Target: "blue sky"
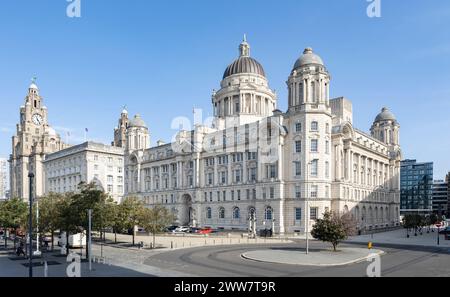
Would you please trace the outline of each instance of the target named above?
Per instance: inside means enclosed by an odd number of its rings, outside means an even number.
[[[210,97],[212,89],[218,89],[225,68],[237,55],[237,49],[243,34],[247,33],[253,56],[263,64],[272,88],[278,92],[280,109],[287,110],[286,80],[294,63],[305,47],[310,46],[322,57],[332,75],[331,97],[344,96],[353,101],[355,126],[366,131],[381,108],[386,105],[395,113],[401,125],[401,142],[405,158],[435,162],[435,178],[443,178],[450,166],[450,1],[404,1],[382,0],[382,18],[368,18],[366,14],[367,0],[266,1],[262,0],[230,1],[200,0],[157,1],[139,0],[81,0],[81,18],[67,18],[66,13],[67,2],[63,0],[0,0],[0,157],[10,154],[10,142],[19,118],[19,111],[32,76],[37,76],[41,93],[49,110],[50,123],[63,135],[70,129],[72,143],[83,141],[84,128],[89,127],[89,138],[108,143],[112,140],[114,127],[123,105],[127,105],[131,114],[140,113],[150,127],[153,145],[158,139],[170,140],[174,132],[170,127],[172,119],[178,116],[192,117],[192,106],[204,109],[204,116],[211,115]]]

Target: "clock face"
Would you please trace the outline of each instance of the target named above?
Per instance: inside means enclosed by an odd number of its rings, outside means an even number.
[[[43,124],[43,119],[41,115],[39,114],[35,114],[32,116],[32,120],[35,125],[39,125],[38,126]]]

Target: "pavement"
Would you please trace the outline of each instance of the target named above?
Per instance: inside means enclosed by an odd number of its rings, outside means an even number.
[[[408,233],[411,237],[407,238],[406,229],[400,229],[392,231],[365,235],[357,236],[349,238],[346,242],[351,243],[365,243],[372,242],[375,246],[378,244],[392,244],[406,246],[412,246],[435,247],[450,247],[450,240],[445,240],[444,235],[440,235],[440,245],[437,244],[437,235],[438,237],[437,229],[432,229],[434,232],[427,233],[425,229],[421,236],[419,233],[416,237],[413,232]]]
[[[308,255],[303,249],[293,248],[278,248],[258,250],[245,252],[241,256],[245,259],[262,262],[292,265],[313,266],[335,266],[348,265],[354,263],[365,261],[375,255],[381,256],[385,252],[375,249],[369,250],[366,248],[355,248],[343,247],[345,248],[340,248],[335,252],[330,249],[317,249],[309,250]]]

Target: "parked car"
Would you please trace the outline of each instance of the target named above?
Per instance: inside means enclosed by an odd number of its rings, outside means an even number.
[[[201,230],[197,233],[202,234],[209,234],[214,232],[214,230],[213,229],[209,227],[204,227],[206,228],[199,229]]]
[[[173,225],[168,227],[164,230],[167,232],[172,232],[177,228],[180,226],[174,225]]]
[[[439,234],[446,235],[450,235],[450,227],[447,227],[445,228],[439,232]]]
[[[178,227],[171,232],[178,233],[184,233],[189,232],[190,228],[186,226],[182,226]]]
[[[189,231],[189,233],[200,233],[198,232],[202,229],[201,228],[193,227],[191,227]]]

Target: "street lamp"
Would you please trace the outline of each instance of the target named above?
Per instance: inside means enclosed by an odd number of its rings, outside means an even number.
[[[305,213],[306,225],[305,223],[306,242],[306,254],[309,254],[309,220],[309,184],[308,179],[310,172],[310,168],[311,162],[309,162],[307,163],[306,182],[306,187],[307,191],[306,195],[305,206],[306,208]]]
[[[33,190],[33,181],[34,175],[33,173],[29,173],[28,178],[29,176],[29,224],[28,228],[29,234],[28,232],[29,244],[29,254],[28,252],[29,260],[29,278],[33,277],[32,256],[33,258],[32,243],[32,212],[33,196],[32,198]]]

